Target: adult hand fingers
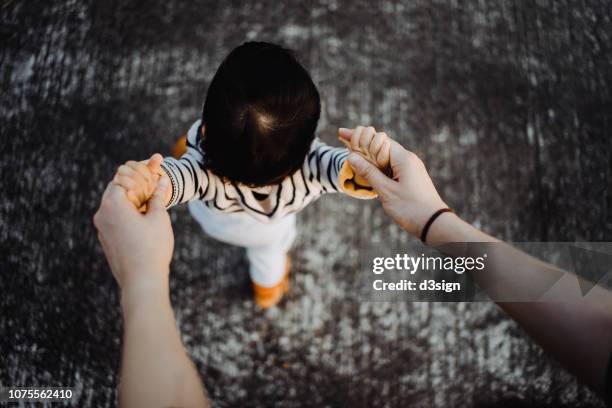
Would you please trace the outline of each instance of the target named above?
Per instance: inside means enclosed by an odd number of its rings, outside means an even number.
[[[378,169],[375,165],[366,160],[358,154],[352,153],[348,156],[349,163],[356,174],[368,181],[369,184],[382,196],[386,195],[390,190],[395,182]]]
[[[145,200],[149,188],[149,181],[137,170],[133,164],[134,162],[127,162],[127,163],[119,167],[113,181],[125,188],[126,191],[132,189],[140,194],[141,200]],[[124,184],[119,180],[125,180],[125,184]]]
[[[113,185],[114,184],[112,180],[108,183],[102,195],[101,201],[103,201],[106,197],[107,199],[110,190]]]
[[[114,176],[113,182],[118,186],[123,188],[128,199],[136,208],[140,207],[141,203],[145,201],[144,192],[141,191],[139,195],[137,192],[139,187],[137,182],[131,177],[118,174]]]
[[[394,140],[388,137],[389,147],[389,161],[393,176],[394,179],[397,180],[407,171],[409,171],[409,162],[413,153],[405,149],[404,147]]]
[[[169,186],[169,181],[167,177],[162,177],[159,182],[155,190],[151,199],[148,203],[148,212],[166,211],[165,206],[165,198],[166,192]]]
[[[380,148],[376,154],[375,159],[380,168],[387,172],[391,169],[390,162],[390,145],[389,140],[385,139],[382,144]]]
[[[135,194],[133,190],[128,190],[127,192],[126,190],[126,195],[129,201],[133,204],[135,208],[139,208],[140,205],[141,207],[141,202],[142,202],[138,197],[136,193]]]

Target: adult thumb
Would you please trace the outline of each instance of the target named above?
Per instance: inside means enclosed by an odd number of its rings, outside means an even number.
[[[159,181],[153,194],[151,198],[148,203],[148,210],[147,212],[163,210],[165,211],[165,198],[167,190],[169,186],[169,179],[166,177],[162,177]]]
[[[368,181],[368,183],[380,194],[384,194],[389,189],[390,185],[393,181],[389,178],[374,165],[356,153],[351,153],[348,158],[349,163],[356,174]]]

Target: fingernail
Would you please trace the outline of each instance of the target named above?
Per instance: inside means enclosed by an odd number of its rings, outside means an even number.
[[[162,177],[159,182],[159,185],[162,187],[167,187],[169,181],[167,177]]]
[[[351,133],[351,130],[347,128],[343,128],[341,127],[337,130],[341,133],[345,133],[346,134]]]

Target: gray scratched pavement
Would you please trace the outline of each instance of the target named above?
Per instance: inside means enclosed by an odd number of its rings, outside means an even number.
[[[117,289],[96,240],[91,220],[104,186],[119,163],[163,151],[198,117],[208,83],[223,56],[246,39],[275,41],[294,49],[319,85],[324,107],[318,134],[327,142],[335,143],[335,128],[368,123],[385,130],[423,157],[448,203],[466,219],[503,238],[516,241],[612,241],[612,53],[612,7],[609,1],[349,1],[86,1],[0,1],[0,384],[75,386],[75,407],[114,407],[122,334]],[[172,266],[172,299],[185,342],[216,406],[497,406],[602,407],[602,403],[521,332],[520,328],[490,303],[363,303],[358,300],[355,276],[359,249],[372,237],[384,240],[408,239],[384,215],[377,203],[356,201],[340,196],[326,196],[299,215],[300,236],[295,247],[291,293],[281,306],[265,313],[256,309],[250,297],[244,252],[205,237],[183,207],[172,211],[176,248]]]

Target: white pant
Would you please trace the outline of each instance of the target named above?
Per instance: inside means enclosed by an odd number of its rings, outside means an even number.
[[[286,255],[296,236],[296,219],[295,214],[291,214],[273,223],[267,224],[261,223],[245,212],[233,213],[225,213],[208,208],[202,201],[192,201],[187,205],[191,214],[207,234],[220,241],[239,246],[245,247],[250,264],[249,270],[252,281],[262,286],[267,287],[273,286],[281,281],[284,275],[286,262]]]

